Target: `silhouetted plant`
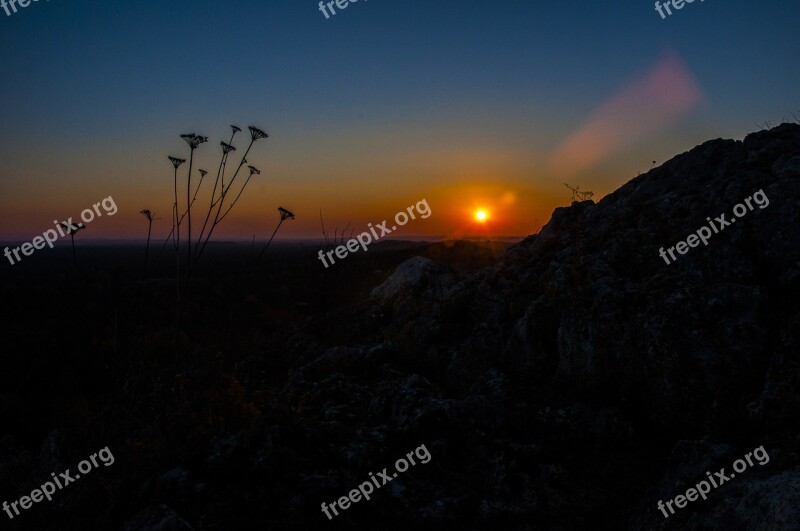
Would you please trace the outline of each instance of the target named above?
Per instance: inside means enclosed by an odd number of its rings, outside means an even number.
[[[656,165],[656,161],[652,161],[651,167],[647,170],[649,171],[652,170],[655,165]],[[640,171],[638,172],[637,173],[637,177],[641,175],[643,173]]]
[[[201,176],[192,199],[190,206],[194,204],[196,200],[199,190],[202,184],[204,178],[208,172],[204,170],[200,169],[198,171]],[[175,227],[174,225],[166,237],[165,241],[158,255],[157,254],[156,262],[158,261],[166,246],[171,239],[174,233]],[[178,224],[179,225],[187,214],[187,210],[185,210],[183,214],[179,217]]]
[[[180,220],[178,214],[177,176],[177,170],[186,160],[170,156],[168,157],[174,167],[174,193],[173,216],[173,240],[176,252],[176,296],[179,303],[180,300],[180,252],[179,248],[180,242]]]
[[[171,156],[168,157],[174,167],[174,191],[173,214],[173,225],[172,229],[173,241],[177,250],[179,245],[180,237],[178,210],[177,181],[177,170],[186,160]]]
[[[224,175],[229,153],[236,150],[232,143],[235,135],[242,130],[237,125],[230,125],[232,132],[229,142],[220,141],[220,145],[222,149],[222,155],[211,196],[209,208],[206,215],[198,240],[196,249],[201,251],[200,246],[212,212],[217,204],[222,198],[222,190],[224,190]],[[216,197],[217,187],[220,188],[220,197]],[[199,259],[199,254],[196,258]],[[223,184],[220,186],[220,182]]]
[[[769,130],[773,128],[772,121],[765,121],[761,123],[756,122],[755,127],[760,131]],[[800,109],[794,112],[790,112],[790,114],[795,123],[800,124]],[[791,123],[784,114],[780,120],[780,124]]]
[[[217,226],[230,212],[238,201],[254,174],[260,174],[260,171],[249,165],[250,172],[248,178],[242,186],[235,198],[223,213],[222,209],[225,203],[225,199],[233,186],[241,169],[247,162],[246,157],[256,140],[268,138],[268,134],[262,130],[253,126],[248,126],[251,136],[251,140],[238,166],[229,183],[225,186],[224,177],[224,167],[222,171],[220,196],[215,204],[217,208],[214,218],[202,243],[198,240],[195,260],[195,264],[202,255],[214,230]],[[223,146],[223,160],[227,160],[227,153],[225,153],[225,146]],[[234,128],[234,135],[237,131]]]
[[[145,209],[139,212],[146,217],[148,221],[148,233],[146,247],[145,259],[142,278],[145,279],[147,274],[148,263],[149,255],[149,249],[151,237],[152,222],[157,219],[149,209]]]
[[[585,201],[590,199],[595,193],[591,191],[580,191],[579,186],[574,187],[566,183],[563,184],[572,191],[572,201]]]
[[[191,209],[192,203],[190,200],[190,195],[191,175],[193,160],[193,155],[194,151],[199,145],[208,141],[207,137],[202,136],[193,133],[180,135],[182,139],[186,141],[190,148],[190,154],[186,193],[187,213],[187,271],[191,271],[192,265],[192,240],[191,231],[192,227],[191,218]]]
[[[197,171],[200,173],[200,178],[199,180],[193,196],[187,208],[181,216],[179,221],[182,221],[188,214],[191,208],[195,202],[203,181],[208,172],[201,169]]]
[[[320,212],[320,219],[322,232],[324,240],[323,248],[327,251],[331,250],[340,245],[344,244],[346,231],[352,226],[350,220],[340,234],[337,227],[335,228],[333,237],[330,239],[325,227],[321,211]],[[351,239],[354,232],[354,228],[351,229],[350,235]]]
[[[288,219],[295,219],[295,215],[290,211],[281,207],[278,207],[278,211],[280,216],[280,220],[276,228],[272,234],[270,238],[263,248],[256,263],[256,265],[260,264],[261,260],[274,237],[278,231],[282,223]]]
[[[584,229],[583,224],[584,218],[582,209],[578,214],[575,226],[576,232],[575,249],[574,253],[575,257],[575,261],[573,265],[573,274],[576,282],[576,286],[579,292],[583,289],[585,278],[585,272],[583,266],[583,235]],[[578,201],[586,201],[592,198],[595,194],[591,191],[580,191],[579,186],[574,187],[564,182],[564,185],[572,191],[573,206]]]
[[[60,224],[67,232],[67,233],[71,238],[72,252],[74,265],[77,271],[78,267],[74,237],[75,233],[86,228],[84,224],[80,223],[77,225],[72,225],[68,223],[61,222]]]
[[[239,199],[243,192],[253,175],[259,175],[262,173],[252,165],[248,166],[249,174],[247,179],[234,200],[230,205],[223,215],[220,217],[218,222],[221,222],[228,214]]]
[[[321,283],[318,290],[320,308],[324,309],[328,309],[329,299],[333,286],[337,286],[337,281],[344,270],[345,266],[330,268],[324,269]],[[321,228],[324,240],[323,247],[323,252],[327,253],[334,250],[338,245],[343,245],[346,232],[351,225],[349,220],[337,239],[338,227],[334,229],[333,239],[331,239],[325,227],[321,209],[320,212],[320,218]],[[351,238],[354,231],[354,229],[351,229]]]

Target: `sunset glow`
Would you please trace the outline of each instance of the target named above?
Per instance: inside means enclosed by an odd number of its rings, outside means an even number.
[[[0,135],[0,240],[20,244],[105,197],[112,196],[120,209],[80,234],[82,240],[142,240],[150,227],[141,210],[153,212],[152,239],[166,241],[171,231],[175,173],[167,155],[188,159],[178,172],[181,203],[185,203],[191,150],[179,135],[191,132],[209,139],[193,151],[192,188],[199,182],[199,168],[210,171],[198,193],[195,208],[210,204],[223,143],[231,140],[230,123],[245,129],[231,141],[235,148],[224,176],[227,183],[247,149],[247,125],[255,125],[271,135],[252,146],[231,193],[245,182],[248,164],[258,167],[236,207],[214,231],[215,240],[244,242],[269,237],[280,205],[297,215],[280,229],[280,240],[322,239],[322,229],[362,231],[425,197],[433,210],[431,217],[393,232],[398,238],[524,237],[547,222],[555,209],[572,203],[564,182],[593,192],[596,201],[637,175],[711,138],[743,138],[757,123],[778,121],[796,111],[792,87],[797,85],[797,45],[790,26],[800,6],[778,1],[748,42],[737,39],[745,29],[719,22],[721,16],[750,25],[751,6],[688,8],[664,20],[651,4],[630,9],[631,22],[599,4],[585,10],[570,3],[475,3],[456,11],[462,19],[452,28],[453,6],[428,2],[419,14],[405,4],[388,2],[349,10],[325,6],[329,19],[312,4],[245,2],[221,16],[214,4],[183,1],[155,4],[144,11],[132,3],[39,3],[40,8],[2,15],[7,67],[0,93],[4,128]],[[221,40],[174,40],[175,35],[216,34]],[[219,76],[196,78],[211,65],[225,65]],[[281,52],[260,53],[265,33]],[[616,28],[597,44],[593,31],[601,27]],[[193,237],[206,219],[192,211]],[[506,30],[488,42],[480,36],[498,27]],[[91,40],[68,28],[83,28],[90,20]],[[781,52],[766,58],[751,43]],[[481,31],[464,33],[460,25],[468,22]],[[753,103],[752,94],[763,95],[770,103]],[[191,7],[192,17],[171,16]],[[729,67],[729,57],[738,57],[742,65]],[[325,86],[325,97],[309,88]]]

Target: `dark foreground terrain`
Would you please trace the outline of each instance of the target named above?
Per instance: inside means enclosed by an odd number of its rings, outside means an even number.
[[[249,273],[246,248],[218,246],[198,276],[183,286],[179,321],[168,256],[141,282],[141,251],[79,248],[80,273],[73,270],[66,247],[19,269],[3,268],[3,367],[0,373],[0,500],[14,501],[107,445],[115,459],[10,520],[1,512],[2,528],[107,530],[354,529],[564,530],[587,529],[800,530],[800,362],[800,125],[785,125],[738,140],[711,140],[634,179],[596,204],[588,200],[558,209],[542,231],[507,249],[502,244],[388,244],[323,270],[312,248],[274,247],[261,268]],[[667,266],[658,249],[671,246],[760,189],[769,199],[768,208],[758,208]],[[423,444],[430,456],[329,521],[320,507],[338,499]],[[716,472],[761,445],[769,457],[666,518],[658,508]]]

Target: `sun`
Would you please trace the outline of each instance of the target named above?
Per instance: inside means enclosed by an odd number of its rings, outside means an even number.
[[[483,223],[487,220],[489,216],[487,211],[483,209],[478,209],[474,214],[475,219],[479,222]]]

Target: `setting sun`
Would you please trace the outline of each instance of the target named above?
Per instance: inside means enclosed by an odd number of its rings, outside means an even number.
[[[480,209],[475,212],[475,219],[480,222],[485,222],[488,218],[488,214],[486,210]]]

